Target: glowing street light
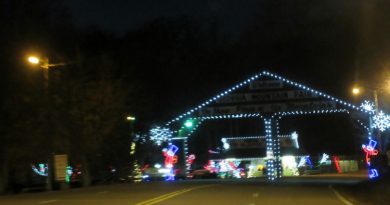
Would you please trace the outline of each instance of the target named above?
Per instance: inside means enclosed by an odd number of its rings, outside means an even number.
[[[35,56],[29,56],[27,60],[28,60],[29,63],[34,64],[39,64],[40,62],[39,58],[38,58]]]
[[[127,116],[126,119],[128,121],[134,121],[137,119],[135,117],[131,116]]]
[[[352,90],[352,94],[357,95],[361,94],[360,93],[360,89],[358,87],[354,87]]]

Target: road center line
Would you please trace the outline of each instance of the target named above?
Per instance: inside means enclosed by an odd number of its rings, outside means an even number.
[[[350,202],[344,197],[335,189],[331,186],[328,187],[332,190],[339,200],[343,202],[344,204],[348,205],[352,205],[354,204]]]
[[[44,201],[40,201],[39,204],[47,204],[56,202],[59,200],[48,200]]]
[[[204,186],[200,186],[188,189],[184,189],[177,191],[162,195],[158,197],[153,198],[142,202],[140,202],[134,205],[152,205],[163,201],[174,197],[194,190],[209,187],[214,186],[216,185],[206,185]]]

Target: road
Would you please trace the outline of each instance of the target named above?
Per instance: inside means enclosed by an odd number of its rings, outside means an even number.
[[[356,180],[338,179],[324,178],[326,179],[285,179],[277,183],[269,183],[263,180],[195,180],[172,182],[153,182],[134,184],[126,184],[106,185],[60,191],[33,193],[27,193],[16,195],[0,196],[0,205],[25,205],[29,204],[70,205],[149,205],[157,204],[162,205],[268,205],[343,205],[349,205],[345,198],[332,188],[332,185],[342,183],[355,183]]]

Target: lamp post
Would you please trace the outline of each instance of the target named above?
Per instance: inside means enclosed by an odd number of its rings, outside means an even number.
[[[35,56],[32,55],[27,57],[27,61],[31,64],[35,66],[40,66],[38,67],[42,68],[43,74],[43,79],[44,91],[45,93],[48,113],[47,120],[47,136],[49,140],[51,132],[50,129],[51,129],[50,122],[50,111],[51,113],[50,105],[49,80],[49,72],[52,67],[63,66],[69,64],[67,63],[62,63],[50,64],[49,62],[49,58],[46,57],[42,58]],[[48,173],[46,187],[47,190],[53,190],[54,170],[55,168],[53,159],[54,155],[54,153],[50,153],[52,154],[49,154],[48,163]],[[53,151],[53,145],[52,141],[50,141],[49,146],[50,151]],[[61,187],[67,188],[66,184],[61,183]]]
[[[369,90],[372,92],[372,96],[374,101],[375,110],[375,114],[377,114],[379,111],[379,105],[378,96],[378,92],[383,92],[386,90],[374,87],[369,87],[365,86],[363,87],[367,90]],[[382,141],[381,134],[379,130],[376,134],[376,136],[378,143],[378,150],[382,151],[383,146]],[[361,88],[356,86],[352,88],[352,94],[356,96],[361,94]],[[373,124],[372,126],[372,121],[371,116],[369,120],[370,126],[369,124],[371,132],[372,134],[372,130]]]

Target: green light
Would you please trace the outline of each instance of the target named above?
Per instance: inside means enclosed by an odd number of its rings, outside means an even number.
[[[185,127],[189,128],[193,127],[193,121],[192,120],[188,120],[184,123]]]

